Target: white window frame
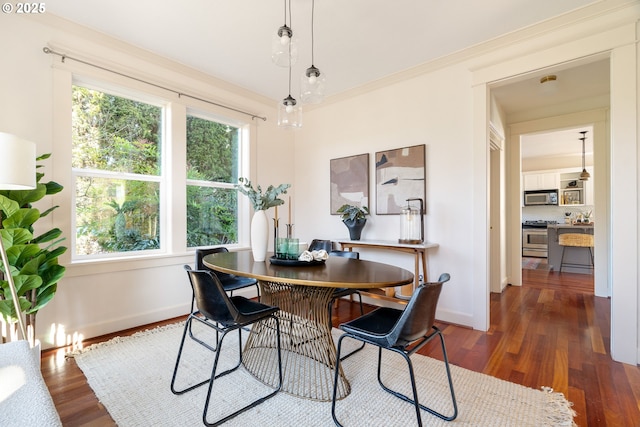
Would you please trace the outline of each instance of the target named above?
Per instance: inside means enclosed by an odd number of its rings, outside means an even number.
[[[88,83],[79,78],[75,78],[71,86],[78,86],[115,96],[155,106],[161,109],[161,123],[160,162],[160,174],[156,176],[93,169],[71,168],[72,183],[71,204],[71,220],[73,233],[71,233],[71,246],[70,250],[72,262],[77,261],[111,259],[116,259],[164,254],[168,252],[167,208],[168,204],[166,202],[168,181],[166,177],[167,173],[166,166],[166,148],[168,143],[167,127],[166,123],[168,119],[167,108],[167,101],[159,98],[140,93],[134,89],[130,91],[124,88],[118,88],[108,84],[102,85],[94,83]],[[76,221],[77,217],[76,212],[76,178],[81,176],[110,179],[120,179],[151,182],[158,182],[160,190],[159,216],[160,240],[160,248],[140,251],[115,252],[85,255],[80,255],[76,253],[77,226]]]
[[[128,252],[105,255],[100,257],[86,256],[82,260],[72,256],[75,251],[75,241],[59,259],[67,267],[67,277],[105,273],[166,265],[181,265],[192,262],[195,248],[186,248],[186,114],[201,114],[205,118],[228,124],[241,129],[242,139],[239,155],[239,176],[252,177],[255,171],[256,124],[240,114],[184,97],[175,96],[161,89],[133,80],[67,61],[54,63],[52,72],[53,98],[53,167],[51,178],[63,186],[65,191],[53,196],[52,203],[61,206],[54,213],[56,220],[68,242],[75,238],[75,208],[71,206],[75,197],[75,179],[72,175],[72,118],[70,112],[72,108],[71,89],[73,85],[82,86],[131,99],[164,107],[162,168],[164,179],[170,185],[161,185],[160,224],[161,250]],[[249,249],[250,205],[246,197],[238,197],[238,245],[228,245],[230,249]]]
[[[187,108],[185,117],[190,116],[209,121],[231,126],[238,129],[238,171],[239,177],[248,176],[249,174],[246,165],[249,163],[244,159],[247,157],[248,149],[250,144],[248,126],[245,124],[223,118],[215,114],[205,112],[199,109]],[[234,244],[224,245],[229,248],[233,248],[242,246],[243,238],[243,221],[247,221],[246,216],[242,214],[242,207],[244,206],[241,200],[243,196],[239,195],[237,203],[237,238],[238,242]],[[186,193],[186,186],[193,186],[223,189],[234,189],[236,183],[226,183],[215,181],[203,181],[190,179],[186,178],[185,191]],[[187,250],[194,251],[202,247],[211,247],[209,246],[198,246],[196,247],[187,247]],[[186,137],[185,139],[185,159],[186,157]],[[186,244],[186,233],[185,235],[185,246]],[[186,125],[185,127],[185,137],[186,135]],[[185,225],[185,234],[186,232],[186,223]]]

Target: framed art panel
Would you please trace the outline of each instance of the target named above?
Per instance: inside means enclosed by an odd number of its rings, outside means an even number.
[[[330,192],[331,196],[330,205],[331,214],[338,214],[337,211],[342,205],[347,204],[369,207],[369,153],[334,159],[330,159]]]
[[[425,144],[378,152],[375,155],[376,191],[376,213],[380,215],[391,214],[400,214],[402,209],[407,206],[406,200],[410,198],[421,198],[424,202],[426,193],[425,180]]]

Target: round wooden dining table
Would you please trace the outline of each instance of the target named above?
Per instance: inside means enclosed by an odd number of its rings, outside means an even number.
[[[292,395],[320,401],[330,401],[332,397],[336,352],[328,309],[335,288],[371,289],[406,285],[415,279],[410,271],[395,266],[377,262],[339,257],[331,257],[322,263],[294,265],[273,265],[269,257],[263,262],[254,261],[251,251],[217,253],[205,256],[202,263],[214,271],[254,278],[260,282],[261,302],[280,307],[278,317],[280,321],[282,357],[284,378],[281,390]],[[253,326],[243,350],[243,362],[246,369],[264,383],[274,386],[278,383],[278,369],[274,353],[277,348],[276,332],[272,325],[262,322]],[[342,399],[350,393],[350,386],[340,367],[337,398]]]

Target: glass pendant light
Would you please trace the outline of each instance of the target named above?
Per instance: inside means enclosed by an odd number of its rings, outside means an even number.
[[[284,23],[273,36],[272,41],[272,53],[271,57],[273,62],[277,65],[283,67],[288,67],[295,64],[297,61],[297,56],[298,52],[297,48],[297,44],[293,36],[292,28],[289,26],[291,22],[291,7],[289,3],[289,25],[287,25],[287,0],[284,0]]]
[[[303,103],[308,104],[314,104],[321,103],[324,98],[326,78],[325,73],[321,72],[318,68],[314,66],[314,20],[315,0],[312,0],[311,27],[311,49],[312,63],[310,67],[306,69],[305,73],[301,77],[300,88],[301,86],[301,95],[300,97]]]
[[[582,167],[583,169],[580,175],[580,180],[582,181],[586,181],[590,178],[590,174],[586,171],[585,162],[585,139],[586,139],[585,135],[588,131],[581,131],[582,137],[580,138],[582,142]]]
[[[282,128],[296,129],[302,127],[302,108],[292,96],[290,95],[278,103],[278,126]]]
[[[278,103],[278,127],[289,129],[301,128],[302,124],[302,107],[291,95],[291,67],[289,67],[289,95]]]

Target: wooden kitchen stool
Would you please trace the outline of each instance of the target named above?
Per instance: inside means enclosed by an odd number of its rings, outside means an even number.
[[[562,249],[561,263],[559,270],[561,274],[563,266],[569,266],[569,267],[594,269],[593,246],[594,248],[594,236],[590,234],[566,233],[558,235],[558,242]],[[567,247],[572,248],[583,248],[588,249],[590,256],[591,263],[589,265],[572,263],[565,263],[564,261],[565,251]]]

